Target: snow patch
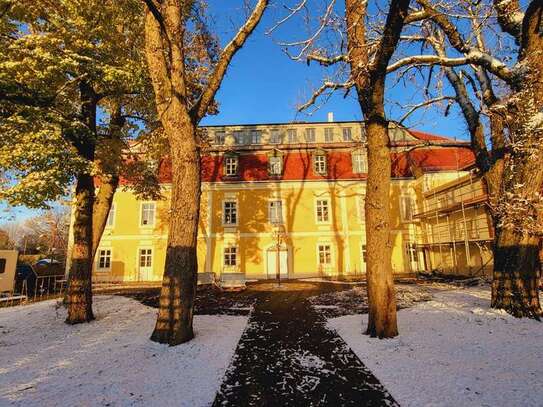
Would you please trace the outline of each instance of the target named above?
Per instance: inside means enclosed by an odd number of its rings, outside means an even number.
[[[543,398],[543,389],[541,382],[543,375],[543,324],[534,320],[517,319],[503,312],[489,308],[490,293],[488,287],[475,287],[435,293],[432,301],[419,303],[398,313],[400,336],[394,339],[382,340],[367,337],[361,333],[367,322],[367,315],[349,315],[329,320],[327,325],[338,333],[402,406],[460,406],[541,405]]]
[[[31,305],[0,309],[0,406],[104,405],[121,406],[134,405],[187,406],[206,406],[212,403],[247,321],[247,316],[206,315],[194,317],[195,339],[185,344],[173,347],[150,342],[149,337],[156,320],[156,310],[131,299],[118,296],[96,296],[94,300],[97,319],[89,324],[69,326],[64,323],[65,310],[57,306],[55,301],[47,301]]]

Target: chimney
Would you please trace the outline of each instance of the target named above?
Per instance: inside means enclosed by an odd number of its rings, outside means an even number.
[[[327,121],[331,123],[332,122],[334,122],[334,113],[332,112],[328,112],[327,117]]]

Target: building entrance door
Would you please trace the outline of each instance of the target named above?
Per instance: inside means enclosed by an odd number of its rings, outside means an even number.
[[[276,279],[277,249],[271,249],[267,251],[267,279]],[[280,278],[284,279],[288,278],[288,251],[285,249],[281,249],[279,252],[279,258]]]
[[[139,249],[138,270],[138,281],[150,281],[152,274],[152,249],[148,248],[144,249]]]

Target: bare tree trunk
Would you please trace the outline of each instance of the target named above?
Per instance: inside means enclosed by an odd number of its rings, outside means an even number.
[[[156,325],[151,337],[153,341],[175,345],[191,340],[194,336],[193,327],[193,309],[197,283],[197,240],[200,198],[200,152],[194,140],[196,129],[190,121],[181,124],[170,139],[172,167],[172,184],[169,228],[166,261],[160,299],[159,311]]]
[[[66,323],[73,324],[90,321],[94,319],[92,308],[92,240],[94,192],[94,183],[93,176],[87,173],[78,174],[75,194],[76,200],[76,205],[74,213],[73,244],[71,266],[68,278],[68,286],[66,298],[68,312]],[[74,137],[76,147],[80,155],[91,163],[95,158],[96,115],[97,97],[91,86],[83,80],[79,86],[81,102],[81,116],[87,128]]]
[[[367,0],[346,0],[346,10],[348,55],[351,69],[351,76],[354,80],[360,105],[364,114],[366,130],[368,159],[368,175],[365,206],[367,250],[367,283],[369,310],[368,326],[365,333],[373,337],[388,338],[398,336],[395,295],[391,261],[390,222],[390,208],[391,162],[388,129],[388,122],[385,117],[384,105],[385,82],[388,63],[397,46],[408,10],[410,0],[392,0],[383,32],[375,54],[370,56],[366,36]]]
[[[185,64],[185,45],[184,38],[190,14],[184,7],[188,5],[174,0],[166,0],[158,4],[150,0],[145,0],[147,10],[145,30],[146,56],[155,94],[156,107],[169,142],[172,165],[172,183],[170,217],[166,261],[157,322],[151,340],[175,345],[188,341],[194,337],[192,323],[197,281],[197,239],[200,203],[200,154],[196,126],[207,113],[233,56],[241,48],[260,20],[269,0],[259,0],[245,23],[222,51],[203,91],[190,107],[189,83],[191,79],[187,74]]]
[[[92,215],[94,191],[94,185],[92,176],[87,174],[83,174],[78,177],[75,195],[76,204],[75,202],[73,233],[74,234],[71,265],[69,276],[67,295],[66,297],[68,313],[66,323],[73,324],[84,322],[88,322],[94,319],[92,308]]]
[[[528,7],[523,20],[519,59],[527,72],[518,86],[517,92],[508,99],[508,111],[510,124],[511,144],[507,164],[503,170],[502,188],[498,203],[499,215],[497,222],[494,253],[494,276],[492,290],[492,308],[503,309],[514,316],[539,319],[542,314],[539,298],[539,271],[540,267],[538,248],[541,234],[542,216],[539,198],[543,184],[543,28],[541,24],[543,0],[533,0]],[[511,210],[507,205],[512,200],[517,200]]]
[[[523,236],[508,230],[498,229],[495,241],[494,276],[492,286],[492,307],[503,310],[516,317],[526,317],[539,319],[541,315],[538,287],[539,283],[539,239],[535,236]]]
[[[121,131],[125,123],[122,113],[121,104],[115,100],[112,104],[108,139],[103,141],[100,146],[100,158],[97,162],[101,172],[99,189],[96,195],[93,207],[93,236],[92,259],[94,259],[98,245],[104,232],[114,196],[119,184],[119,173],[124,145],[122,137]]]
[[[391,162],[388,131],[388,122],[370,119],[366,120],[366,129],[368,144],[368,175],[365,210],[366,218],[367,260],[367,281],[369,312],[368,318],[367,334],[373,337],[386,338],[398,336],[396,309],[396,302],[391,261],[390,222],[390,186]]]
[[[112,175],[108,174],[103,176],[100,178],[101,182],[93,204],[93,225],[92,250],[91,257],[94,259],[97,249],[106,226],[107,221],[112,204],[115,192],[119,183],[119,175]],[[119,157],[119,161],[123,158]]]

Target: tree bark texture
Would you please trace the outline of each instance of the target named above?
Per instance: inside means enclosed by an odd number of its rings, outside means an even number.
[[[100,171],[99,179],[100,181],[98,192],[96,194],[93,207],[93,236],[92,259],[94,259],[97,249],[106,226],[107,221],[112,204],[114,196],[119,184],[121,162],[123,159],[122,155],[124,144],[121,131],[125,123],[122,113],[120,102],[114,102],[112,107],[109,128],[109,137],[102,142],[99,149],[99,154],[100,159],[96,161]]]
[[[145,32],[146,56],[155,94],[156,108],[169,142],[172,171],[172,182],[170,216],[166,260],[157,323],[151,337],[153,341],[175,345],[188,341],[193,338],[193,312],[197,281],[197,239],[200,203],[200,155],[197,125],[207,112],[212,103],[232,58],[243,45],[260,20],[269,0],[259,0],[245,23],[222,51],[203,91],[196,100],[190,100],[188,81],[185,65],[184,36],[189,17],[183,3],[176,0],[165,0],[159,3],[146,0],[147,8]]]
[[[80,173],[77,178],[76,186],[73,234],[74,234],[71,264],[68,280],[68,286],[66,298],[68,313],[66,323],[73,324],[88,322],[94,319],[92,308],[92,264],[93,228],[94,182],[92,175],[85,173]],[[83,80],[80,84],[81,114],[86,128],[79,134],[73,136],[74,142],[79,154],[90,162],[94,161],[96,126],[96,96],[91,86]]]
[[[67,297],[66,295],[68,313],[66,322],[70,324],[75,324],[83,322],[88,322],[94,319],[92,308],[92,217],[94,190],[93,176],[86,174],[82,174],[78,176],[75,195],[75,203],[73,233],[74,234],[73,243],[71,265],[69,275]]]
[[[170,207],[170,216],[166,260],[159,305],[159,311],[156,325],[151,337],[153,341],[175,345],[191,340],[194,336],[193,327],[193,312],[197,281],[197,240],[200,199],[200,152],[194,141],[195,129],[190,122],[179,123],[178,130],[170,141],[173,180],[172,185]],[[180,138],[179,134],[185,134],[188,136]]]
[[[351,68],[351,75],[355,83],[359,101],[365,119],[368,160],[368,176],[365,201],[367,253],[367,283],[369,310],[368,325],[365,333],[373,337],[388,338],[398,335],[395,291],[394,286],[391,261],[390,222],[390,199],[391,169],[390,146],[387,122],[384,111],[385,82],[388,63],[397,46],[407,13],[410,0],[393,0],[390,5],[384,29],[377,49],[372,58],[368,53],[369,49],[366,38],[367,1],[361,0],[346,0],[346,10],[348,55]]]
[[[518,91],[508,99],[508,108],[512,146],[509,149],[507,163],[504,167],[501,195],[502,201],[518,195],[529,201],[541,193],[543,184],[543,29],[541,22],[543,17],[543,0],[533,0],[527,8],[523,22],[519,56],[519,60],[527,70],[527,74],[519,84]],[[501,219],[497,219],[497,223],[494,247],[494,264],[491,307],[504,310],[517,317],[526,317],[539,319],[542,314],[539,298],[540,263],[538,249],[542,230],[533,230],[525,226],[524,220],[513,213],[500,213]],[[542,213],[528,208],[525,214],[525,219],[541,222]]]
[[[368,143],[368,175],[365,206],[367,250],[367,284],[369,309],[368,314],[368,324],[366,334],[373,337],[386,338],[398,336],[396,302],[391,259],[392,248],[390,238],[390,185],[391,163],[388,130],[388,121],[374,121],[370,119],[366,124],[366,131]]]

